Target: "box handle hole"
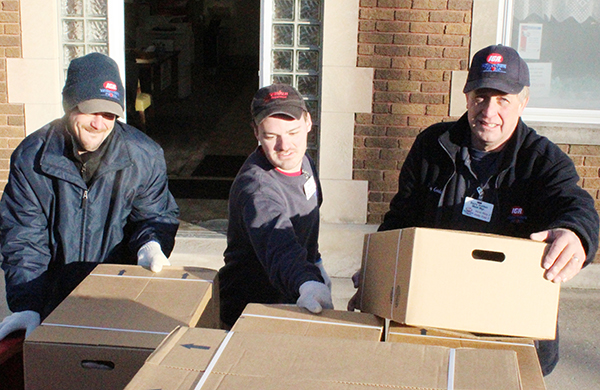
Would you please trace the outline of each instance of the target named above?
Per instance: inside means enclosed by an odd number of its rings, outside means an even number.
[[[82,360],[81,363],[81,367],[85,369],[104,370],[113,370],[115,366],[114,362],[109,361],[95,360]]]
[[[500,252],[483,250],[473,250],[472,253],[472,257],[476,260],[483,260],[497,262],[502,262],[504,261],[506,257],[504,253]]]

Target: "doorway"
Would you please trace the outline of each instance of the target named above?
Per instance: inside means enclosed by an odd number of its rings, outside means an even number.
[[[133,0],[125,3],[125,33],[128,122],[141,129],[161,145],[165,152],[170,188],[181,209],[181,220],[194,224],[227,218],[227,201],[229,188],[238,170],[245,159],[257,146],[251,129],[249,108],[252,97],[259,84],[260,0]],[[136,97],[149,97],[150,105],[135,105]]]

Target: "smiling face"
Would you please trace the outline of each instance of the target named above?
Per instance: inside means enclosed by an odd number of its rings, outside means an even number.
[[[509,94],[493,89],[477,89],[466,94],[467,102],[468,119],[471,130],[471,138],[473,147],[479,150],[486,151],[501,150],[516,128],[519,119],[528,101],[528,97],[524,97],[516,94]]]
[[[307,146],[307,137],[312,125],[310,114],[306,113],[298,120],[285,115],[275,115],[268,117],[255,127],[255,136],[260,143],[261,147],[270,163],[275,167],[285,172],[293,173],[301,171],[302,162]]]
[[[74,109],[69,115],[68,124],[70,130],[78,141],[80,153],[91,152],[97,150],[104,140],[109,136],[115,125],[116,115],[109,113],[103,113],[87,114],[81,113],[78,109]]]

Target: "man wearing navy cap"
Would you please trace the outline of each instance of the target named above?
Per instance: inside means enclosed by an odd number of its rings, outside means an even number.
[[[529,100],[529,73],[527,65],[515,50],[507,46],[495,45],[480,50],[473,58],[464,91],[467,101],[467,112],[457,121],[436,124],[424,130],[416,139],[400,172],[398,192],[392,200],[379,231],[411,227],[428,227],[491,233],[533,239],[552,243],[542,263],[547,279],[557,283],[569,280],[594,259],[598,244],[598,229],[599,221],[592,197],[577,185],[579,179],[573,163],[559,147],[524,124],[520,117]],[[538,351],[544,375],[550,374],[558,360],[558,331],[556,340],[539,342]],[[349,309],[354,309],[356,304],[354,299],[349,302]],[[481,213],[472,213],[474,204]],[[512,281],[506,280],[508,289]]]
[[[58,305],[97,264],[102,262],[144,265],[157,273],[169,262],[167,258],[173,247],[178,224],[178,208],[168,188],[165,162],[162,149],[142,132],[115,119],[123,116],[124,90],[117,65],[111,58],[97,52],[71,61],[63,91],[64,117],[53,121],[24,139],[11,156],[10,174],[0,205],[0,240],[6,284],[7,302],[13,313],[0,323],[0,340],[16,329],[25,329],[29,333]]]
[[[311,118],[303,99],[299,92],[289,85],[275,84],[257,90],[251,105],[254,133],[260,145],[247,159],[240,170],[230,190],[229,203],[229,222],[227,236],[227,247],[224,254],[225,264],[219,271],[221,318],[225,327],[231,327],[248,303],[294,303],[315,313],[321,312],[323,308],[333,308],[331,293],[331,282],[323,266],[318,247],[319,221],[319,208],[322,202],[321,188],[313,161],[305,154],[307,147],[307,137],[312,125]]]

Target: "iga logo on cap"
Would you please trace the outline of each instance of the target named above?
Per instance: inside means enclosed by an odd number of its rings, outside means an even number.
[[[498,64],[503,62],[503,56],[497,53],[492,53],[487,57],[486,61],[491,64]]]
[[[117,87],[116,83],[115,83],[111,81],[105,81],[103,85],[104,88],[110,91],[117,91],[118,87]]]

